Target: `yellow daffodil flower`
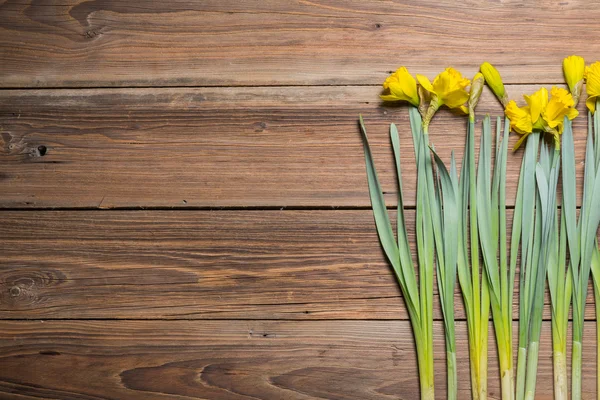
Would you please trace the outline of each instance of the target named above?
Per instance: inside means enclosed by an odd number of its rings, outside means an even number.
[[[595,63],[590,65],[585,68],[586,88],[587,93],[588,97],[586,101],[586,105],[589,110],[594,114],[596,107],[596,102],[600,97],[600,61],[596,61]]]
[[[400,67],[398,70],[388,77],[386,79],[383,84],[384,94],[380,95],[380,98],[385,101],[406,101],[415,106],[419,106],[419,96],[418,96],[416,80],[412,76],[405,67]]]
[[[518,107],[515,101],[510,101],[505,109],[505,113],[511,122],[511,129],[521,135],[521,137],[514,146],[514,150],[518,149],[522,143],[526,140],[527,136],[534,131],[550,133],[554,137],[557,148],[560,148],[560,143],[559,136],[562,132],[563,128],[564,118],[566,116],[571,120],[577,116],[578,112],[574,107],[575,104],[572,95],[566,89],[553,87],[551,91],[551,96],[548,100],[548,93],[547,89],[543,88],[531,95],[523,95],[528,105],[523,107]]]
[[[574,108],[575,102],[570,92],[563,88],[553,87],[551,91],[551,98],[544,110],[542,115],[546,126],[556,131],[561,134],[563,129],[564,117],[567,116],[569,120],[573,120],[578,115],[578,111]]]
[[[533,131],[533,125],[530,110],[530,106],[518,107],[515,101],[511,99],[508,103],[505,109],[505,115],[509,118],[511,129],[521,135],[522,135],[514,146],[513,150],[517,150],[520,146]]]
[[[531,115],[529,106],[518,107],[515,101],[511,100],[507,105],[505,112],[506,116],[510,119],[511,129],[518,133],[522,135],[527,135],[533,131],[533,127]]]
[[[585,69],[585,62],[583,58],[578,56],[573,55],[568,57],[563,60],[563,72],[568,86],[573,98],[575,105],[579,102],[579,97],[580,97],[583,84]]]
[[[431,84],[427,77],[417,74],[417,79],[424,92],[430,96],[431,101],[423,119],[423,128],[426,133],[429,123],[439,108],[444,105],[451,109],[457,109],[464,113],[468,112],[465,104],[469,99],[469,93],[466,89],[470,83],[470,79],[462,77],[461,73],[453,68],[449,67],[438,75]]]
[[[505,111],[505,115],[509,118],[511,125],[511,129],[521,135],[521,137],[514,146],[513,150],[517,150],[521,145],[533,131],[544,131],[544,124],[542,114],[548,103],[548,94],[547,89],[543,87],[532,95],[523,95],[528,105],[523,107],[518,107],[514,100],[508,101]]]
[[[525,100],[529,106],[531,117],[532,123],[539,123],[543,130],[543,124],[540,118],[543,112],[548,104],[548,93],[547,88],[543,87],[531,95],[524,95]]]
[[[432,97],[432,101],[437,98],[439,106],[445,105],[450,109],[459,108],[465,104],[469,98],[469,94],[466,90],[470,83],[470,79],[462,77],[461,73],[453,68],[449,67],[437,76],[432,84],[426,76],[417,74],[417,80],[426,91],[430,93]]]
[[[484,62],[480,67],[480,70],[484,77],[486,82],[492,91],[499,100],[504,107],[507,107],[508,102],[508,98],[500,75],[496,68],[488,62]]]

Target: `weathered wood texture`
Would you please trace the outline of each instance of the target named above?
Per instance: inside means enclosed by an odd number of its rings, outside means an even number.
[[[414,205],[416,182],[414,155],[406,107],[390,107],[382,104],[378,97],[381,89],[374,87],[277,87],[273,88],[234,88],[0,91],[0,207],[223,207],[300,206],[335,207],[370,206],[362,145],[357,123],[358,113],[364,114],[388,205],[395,205],[397,188],[388,132],[390,122],[397,123],[401,132],[405,205]],[[465,141],[466,119],[442,109],[431,125],[431,140],[442,157],[448,162],[453,149],[460,162]],[[579,177],[582,177],[587,120],[583,102],[580,108],[582,114],[574,123]],[[522,151],[511,153],[508,161],[507,204],[514,204]],[[487,88],[478,109],[481,119],[485,114],[502,115],[502,108]],[[508,92],[517,99],[536,90],[536,85],[508,86]],[[517,142],[514,133],[510,143]]]
[[[205,1],[176,0],[167,2],[148,0],[129,2],[109,0],[66,0],[60,1],[3,1],[0,7],[0,67],[1,85],[7,87],[43,87],[194,85],[379,84],[389,71],[401,64],[431,76],[447,65],[453,65],[472,75],[481,62],[489,61],[501,67],[506,81],[513,83],[559,82],[562,78],[561,59],[569,54],[576,53],[591,59],[597,57],[600,51],[599,2],[585,0],[529,2],[514,0],[503,2],[473,1],[458,3],[448,0],[364,2],[360,0],[276,1],[211,0]]]
[[[0,398],[5,399],[315,399],[416,399],[418,386],[413,340],[400,292],[378,243],[370,210],[357,115],[364,114],[388,205],[395,206],[397,194],[388,131],[389,122],[397,122],[401,131],[406,206],[414,207],[415,169],[406,109],[380,103],[380,83],[400,64],[431,77],[450,64],[472,77],[482,60],[498,65],[513,99],[542,85],[562,84],[561,58],[574,52],[594,61],[600,53],[600,1],[491,2],[321,0],[317,1],[179,0],[165,1],[69,0],[0,0]],[[446,161],[452,149],[461,158],[467,120],[442,110],[432,124],[431,139]],[[584,357],[584,399],[595,399],[595,317],[591,295],[586,310]],[[469,398],[468,346],[461,297],[456,291],[459,398]],[[536,398],[552,399],[549,313],[546,308]],[[436,394],[443,399],[445,387],[445,354],[440,309],[435,298]],[[508,204],[513,206],[521,152],[508,156]],[[493,339],[490,343],[489,399],[499,399],[497,363]],[[579,192],[581,179],[586,119],[575,120]],[[479,109],[479,119],[503,112],[486,88]],[[411,238],[415,211],[406,212]],[[143,208],[194,208],[149,211]],[[278,210],[287,207],[310,208],[302,210]]]
[[[408,319],[407,314],[395,279],[379,245],[370,210],[338,211],[257,211],[94,211],[2,212],[3,222],[0,227],[0,318],[102,318],[279,319]],[[406,211],[410,240],[414,243],[414,211]],[[457,319],[464,319],[462,300],[457,289],[456,300]],[[595,315],[592,295],[589,295],[586,318],[593,319]],[[436,294],[434,318],[442,319]],[[514,317],[518,319],[518,307],[514,306]],[[545,318],[551,317],[547,306]]]
[[[231,400],[254,399],[354,399],[358,400],[393,399],[413,400],[419,398],[414,346],[409,321],[27,321],[1,321],[0,326],[0,396],[7,399],[32,399],[41,398],[64,399],[208,399]],[[552,377],[550,323],[545,321],[541,338],[536,399],[552,400]],[[595,399],[595,340],[590,340],[583,353],[584,399]],[[499,377],[491,325],[490,327],[489,376],[489,399],[499,399]],[[457,352],[459,399],[470,399],[467,351]],[[442,322],[434,325],[435,366],[442,372],[445,367]],[[466,326],[464,322],[457,322],[457,342],[460,349],[467,349]],[[435,376],[437,399],[445,398],[445,373],[439,373]],[[585,338],[595,338],[595,323],[585,323]]]

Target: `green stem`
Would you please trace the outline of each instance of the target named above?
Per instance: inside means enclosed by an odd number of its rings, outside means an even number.
[[[502,399],[509,400],[514,400],[514,377],[512,368],[505,370],[501,371],[501,393]]]
[[[435,398],[434,393],[434,389],[433,385],[424,385],[426,386],[421,385],[421,400],[434,400]]]
[[[532,341],[529,344],[527,359],[527,367],[525,387],[525,400],[534,400],[535,396],[538,361],[539,342]]]
[[[457,400],[457,373],[456,358],[456,354],[453,350],[452,352],[448,351],[447,354],[447,400]]]
[[[596,315],[597,328],[596,326],[597,334],[597,398],[600,399],[600,319],[598,319],[600,305],[598,299],[596,301],[596,309],[597,317]]]
[[[501,380],[501,398],[504,400],[514,400],[514,378],[510,351],[511,353],[511,348],[507,348],[506,344],[498,346]]]
[[[517,381],[516,400],[523,400],[525,396],[525,386],[526,366],[527,348],[523,347],[519,347],[518,351],[517,368]]]
[[[415,338],[417,350],[417,356],[421,395],[421,400],[434,400],[434,381],[433,360],[433,356],[432,352],[433,344],[424,332],[424,337],[418,337],[415,330]]]
[[[470,361],[471,383],[472,400],[487,400],[487,355],[481,349],[477,349],[475,343],[474,345],[475,340],[470,340]],[[487,350],[486,346],[485,350]]]
[[[581,376],[582,368],[582,345],[581,341],[573,340],[572,355],[572,400],[581,400]]]
[[[432,373],[430,373],[428,356],[419,359],[419,370],[423,371],[420,375],[421,400],[434,400],[434,378]]]
[[[600,400],[600,288],[597,284],[599,278],[594,273],[594,287],[596,318],[597,347],[597,398]]]
[[[566,355],[564,351],[558,350],[554,350],[553,353],[554,384],[554,400],[567,400],[567,372]]]

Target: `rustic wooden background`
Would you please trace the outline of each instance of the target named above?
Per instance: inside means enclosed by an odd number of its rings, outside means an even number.
[[[382,105],[378,98],[381,81],[401,64],[432,77],[450,64],[472,77],[483,60],[498,65],[513,99],[542,85],[562,84],[561,59],[575,52],[590,61],[600,58],[600,2],[583,0],[491,1],[234,0],[138,0],[0,0],[0,399],[358,399],[417,399],[418,388],[415,356],[407,315],[398,289],[378,243],[371,214],[356,115],[365,115],[389,206],[395,205],[396,195],[387,125],[395,121],[401,129],[408,208],[414,208],[415,178],[406,109]],[[442,110],[432,125],[432,141],[447,160],[452,149],[462,154],[465,120]],[[584,362],[584,398],[595,398],[595,318],[591,295],[588,302]],[[538,388],[540,400],[552,398],[550,324],[546,320],[540,358]],[[457,293],[460,399],[469,397],[467,340],[462,304]],[[439,399],[445,396],[445,355],[439,307],[436,303],[436,388]],[[489,350],[489,394],[498,399],[499,379],[493,339]],[[509,159],[509,204],[513,204],[520,152]],[[479,113],[502,114],[502,110],[486,88]],[[575,121],[577,158],[582,162],[586,120]]]

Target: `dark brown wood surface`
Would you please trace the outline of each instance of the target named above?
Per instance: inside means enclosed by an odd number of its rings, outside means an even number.
[[[495,63],[503,74],[510,97],[518,100],[541,86],[563,85],[561,60],[574,52],[590,62],[600,58],[600,1],[487,2],[321,0],[317,1],[179,0],[168,1],[68,0],[0,0],[0,399],[357,399],[416,399],[418,385],[414,346],[402,297],[377,240],[369,202],[357,115],[365,117],[388,206],[395,207],[397,195],[388,131],[391,121],[400,128],[407,220],[411,236],[414,218],[415,167],[406,108],[381,103],[378,97],[384,77],[401,65],[431,78],[450,64],[471,77],[483,60]],[[466,119],[441,110],[432,124],[431,137],[438,153],[447,161],[452,151],[462,157]],[[591,294],[586,309],[584,356],[584,399],[595,399],[595,312]],[[460,400],[469,397],[468,351],[463,306],[457,289],[456,304]],[[546,307],[538,377],[538,399],[553,398],[549,311]],[[436,397],[445,397],[445,354],[440,308],[435,297]],[[489,337],[489,398],[499,399],[499,380],[493,337]],[[575,121],[577,172],[581,178],[587,124],[584,115]],[[508,207],[512,207],[522,152],[508,156]],[[477,117],[503,115],[500,105],[485,88]]]
[[[0,150],[4,156],[0,160],[0,207],[15,208],[66,207],[106,208],[130,207],[370,207],[362,146],[357,124],[358,115],[362,112],[368,128],[388,205],[395,206],[397,187],[389,137],[389,124],[394,121],[400,129],[403,149],[403,184],[406,206],[414,206],[416,182],[414,153],[406,107],[391,107],[379,101],[379,87],[355,87],[184,88],[0,91],[0,116],[2,123]],[[466,119],[442,109],[431,124],[431,140],[439,153],[448,163],[453,149],[460,163],[466,135]],[[508,163],[507,204],[514,204],[522,152],[511,152]],[[574,122],[578,176],[582,178],[587,121],[582,116]],[[503,115],[500,104],[487,89],[478,108],[480,120],[487,114],[494,116]],[[537,90],[534,85],[510,85],[506,90],[517,98]],[[512,133],[511,147],[519,136]],[[583,102],[579,111],[585,115]]]
[[[561,62],[565,55],[576,53],[593,60],[600,50],[599,2],[583,0],[530,2],[525,4],[520,1],[494,2],[471,0],[459,3],[449,0],[364,2],[360,0],[266,1],[212,0],[208,1],[176,0],[165,2],[150,0],[130,2],[114,0],[64,0],[57,4],[51,1],[4,0],[0,7],[2,62],[0,69],[3,86],[17,87],[146,86],[299,85],[379,84],[390,71],[403,64],[432,77],[447,65],[454,65],[472,76],[482,61],[489,61],[501,67],[506,81],[512,83],[554,83],[562,80]]]
[[[0,227],[0,251],[0,318],[15,319],[111,318],[210,319],[375,319],[408,319],[399,289],[379,245],[371,210],[250,211],[85,211],[3,212],[3,223]],[[409,239],[414,242],[414,210],[407,210]],[[461,295],[456,289],[456,317],[465,319]],[[586,319],[595,319],[593,297],[589,295]],[[436,288],[435,319],[442,319]],[[514,319],[518,318],[518,289],[515,293]],[[550,310],[546,309],[545,318],[550,320]]]
[[[20,399],[50,398],[55,399],[221,399],[226,400],[257,399],[353,399],[357,400],[386,399],[418,399],[418,381],[410,371],[416,370],[416,361],[409,321],[271,321],[257,320],[235,321],[6,321],[0,322],[0,361],[3,367],[0,388],[5,399],[18,392]],[[584,389],[583,398],[594,398],[595,378],[595,340],[590,340],[590,346],[583,352]],[[539,375],[551,377],[551,352],[550,323],[545,321],[542,331],[539,359]],[[499,399],[499,374],[494,346],[493,330],[490,323],[489,379],[488,399]],[[470,399],[468,353],[463,351],[457,354],[459,399]],[[434,324],[435,344],[435,367],[443,372],[445,367],[442,322]],[[456,323],[458,348],[467,348],[467,330],[464,320]],[[535,399],[552,400],[552,386],[542,379]],[[445,373],[435,375],[438,398],[445,398]],[[591,324],[585,328],[584,336],[592,339],[595,332]]]

